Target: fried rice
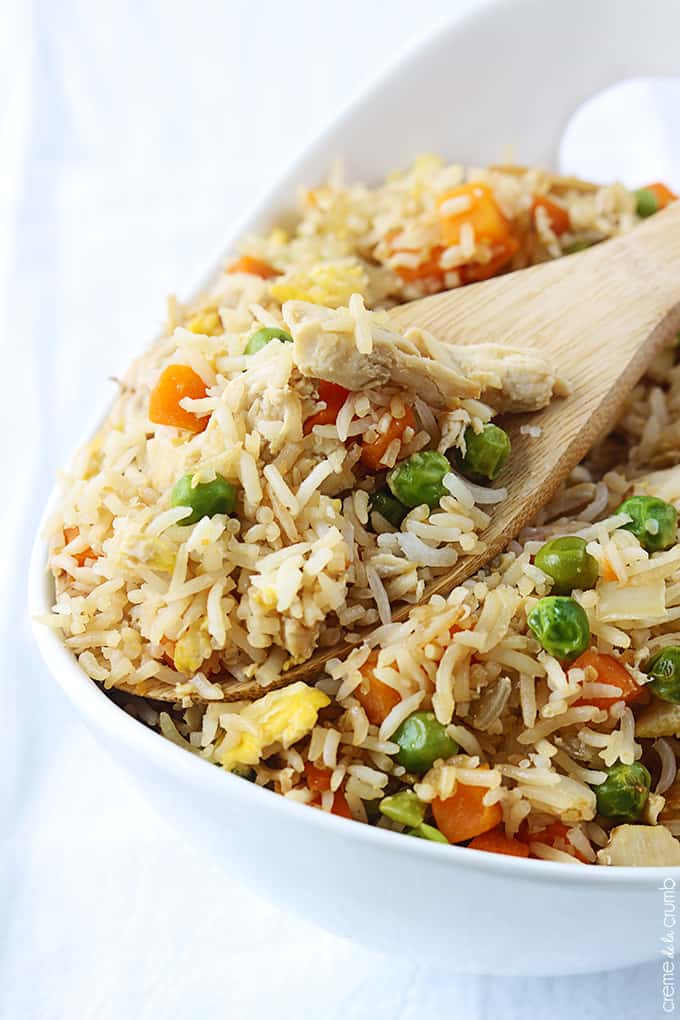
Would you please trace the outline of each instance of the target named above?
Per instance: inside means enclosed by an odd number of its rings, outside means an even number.
[[[85,672],[143,721],[192,753],[292,799],[393,831],[500,852],[579,864],[680,863],[679,718],[647,688],[649,657],[680,639],[680,545],[650,554],[628,528],[630,517],[616,510],[633,491],[654,495],[680,508],[680,371],[670,350],[636,389],[617,428],[574,472],[553,501],[499,558],[448,596],[424,600],[428,582],[483,545],[483,532],[504,489],[476,484],[455,469],[470,434],[479,434],[512,396],[508,379],[466,363],[419,330],[400,338],[390,333],[385,310],[404,301],[568,254],[636,227],[636,195],[618,184],[597,188],[526,168],[466,169],[427,156],[373,188],[339,179],[302,194],[295,227],[244,240],[242,251],[194,306],[170,301],[167,329],[154,346],[133,365],[103,426],[64,473],[62,498],[48,530],[56,600],[47,624],[58,629]],[[546,540],[579,535],[599,567],[596,586],[570,595],[587,614],[592,660],[565,663],[544,649],[526,619],[554,583],[533,561]],[[452,461],[438,506],[414,505],[396,525],[374,511],[372,500],[390,471],[421,451],[436,451]],[[652,785],[634,826],[598,812],[597,792],[616,765],[647,767]],[[331,660],[315,683],[295,683],[251,700],[229,701],[230,684],[254,679],[266,689],[292,664],[343,639],[356,645],[346,658]],[[188,508],[171,500],[172,487],[185,475],[194,489],[227,478],[237,491],[237,508],[186,523]],[[399,739],[406,723],[424,712],[436,721],[448,752],[421,769],[408,768]],[[198,383],[181,398],[172,421],[149,420],[155,393],[178,365]],[[362,385],[344,387],[319,369],[346,342],[339,373],[357,363]],[[417,372],[375,373],[381,343],[393,358],[421,360]],[[483,828],[457,839],[451,816],[468,802]],[[602,681],[597,656],[615,659],[628,678],[622,689]],[[263,328],[275,334],[254,354],[248,345]],[[548,384],[536,407],[560,387],[543,365]],[[393,608],[412,604],[407,619],[394,623]]]

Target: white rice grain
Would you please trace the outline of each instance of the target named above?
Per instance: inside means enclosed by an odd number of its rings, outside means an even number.
[[[333,466],[329,460],[325,460],[316,465],[305,479],[300,485],[297,494],[298,505],[301,511],[305,507],[314,494],[328,477],[333,473]]]
[[[277,498],[293,515],[297,515],[300,509],[297,497],[293,493],[283,478],[279,470],[274,464],[271,463],[264,466],[263,470],[263,474],[274,492]]]
[[[667,740],[663,738],[659,738],[654,742],[653,746],[659,757],[661,764],[661,770],[657,784],[654,793],[662,795],[672,786],[675,781],[677,770],[677,762],[671,746]]]
[[[419,708],[424,698],[424,691],[419,691],[414,694],[405,698],[392,708],[382,723],[379,730],[379,736],[380,740],[387,741],[406,718]]]
[[[381,623],[386,626],[391,623],[392,619],[390,603],[386,590],[375,568],[368,566],[366,568],[366,577],[377,607]]]

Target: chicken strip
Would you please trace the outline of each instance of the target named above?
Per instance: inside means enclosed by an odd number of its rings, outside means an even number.
[[[495,344],[479,344],[467,346],[454,346],[435,341],[437,354],[431,352],[430,357],[443,357],[456,370],[479,385],[482,399],[500,413],[514,413],[536,411],[548,405],[554,395],[561,396],[567,395],[568,389],[564,381],[559,379],[545,358],[531,350],[522,350]],[[433,339],[423,331],[410,330],[405,336],[415,342],[423,354],[429,353]],[[413,336],[417,331],[419,338]]]
[[[640,712],[636,722],[636,737],[652,739],[663,737],[672,737],[680,735],[680,706],[654,697],[650,704]]]
[[[680,865],[680,844],[664,826],[623,824],[612,829],[607,846],[598,852],[597,859],[599,865],[638,866],[650,866],[663,867]]]
[[[289,301],[283,307],[283,317],[294,339],[294,361],[303,375],[332,382],[353,391],[382,387],[388,382],[417,394],[432,407],[446,409],[464,398],[481,398],[499,411],[531,411],[546,406],[555,392],[566,392],[546,360],[539,355],[496,345],[457,347],[441,343],[431,333],[412,328],[404,337],[380,325],[370,323],[371,340],[369,352],[360,352],[356,337],[357,322],[350,312],[330,309],[300,301]]]
[[[680,499],[680,465],[648,473],[636,480],[633,489],[634,495],[652,495],[669,502],[673,503]]]
[[[417,392],[431,407],[448,408],[461,398],[479,397],[481,392],[479,384],[445,362],[441,363],[423,354],[413,343],[381,326],[371,325],[372,347],[370,353],[362,353],[358,348],[355,336],[356,323],[351,314],[300,301],[290,301],[283,305],[283,317],[294,339],[294,360],[302,375],[332,382],[354,391],[380,388],[389,382],[411,392]]]

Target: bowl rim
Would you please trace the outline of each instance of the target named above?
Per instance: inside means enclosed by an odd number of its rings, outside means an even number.
[[[404,839],[401,834],[315,810],[227,773],[215,770],[207,760],[176,745],[120,708],[98,683],[88,677],[54,629],[41,622],[39,618],[51,612],[53,588],[47,569],[48,543],[43,533],[61,495],[58,479],[52,487],[33,542],[28,575],[28,609],[33,635],[47,669],[69,699],[92,728],[101,729],[186,784],[201,783],[210,791],[214,785],[215,797],[227,795],[241,801],[247,811],[267,808],[274,813],[284,811],[291,820],[297,811],[299,825],[311,826],[330,837],[354,840],[380,851],[490,875],[547,884],[612,887],[658,888],[665,877],[680,875],[680,866],[587,866],[483,852],[469,853],[467,847],[441,844],[416,838]],[[434,29],[421,33],[380,69],[338,109],[325,128],[300,150],[273,184],[264,189],[237,219],[217,253],[187,292],[191,302],[209,285],[236,242],[271,214],[271,206],[305,164],[327,148],[328,140],[352,117],[357,108],[370,102],[400,66],[422,57],[442,29],[463,28],[478,22],[493,12],[513,6],[515,0],[482,0],[472,9],[443,17]],[[97,414],[84,430],[72,457],[102,423],[107,412]]]

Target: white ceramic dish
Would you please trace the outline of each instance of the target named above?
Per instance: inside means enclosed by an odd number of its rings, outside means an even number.
[[[352,939],[458,970],[507,974],[558,974],[625,966],[658,955],[663,929],[663,878],[680,881],[680,869],[612,869],[564,865],[492,855],[410,839],[310,810],[218,770],[169,743],[122,712],[81,671],[54,633],[36,624],[35,635],[48,668],[99,741],[134,778],[142,791],[180,830],[271,900]],[[353,103],[297,161],[228,238],[228,250],[242,233],[268,226],[289,207],[297,186],[321,181],[335,156],[343,156],[350,178],[373,180],[422,151],[435,151],[456,160],[477,165],[500,160],[510,144],[516,161],[552,165],[563,126],[576,106],[594,92],[630,75],[673,73],[677,66],[677,40],[680,36],[680,4],[667,0],[499,0],[485,4],[474,14],[452,21],[435,36],[414,48]],[[30,611],[33,617],[47,611],[53,591],[45,572],[46,545],[37,538],[30,571]]]

